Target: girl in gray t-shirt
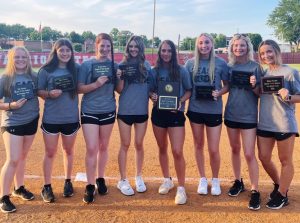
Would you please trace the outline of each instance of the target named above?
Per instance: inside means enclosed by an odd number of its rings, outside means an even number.
[[[77,72],[78,68],[74,59],[74,51],[71,42],[67,39],[60,39],[55,42],[46,64],[42,66],[38,74],[38,95],[45,101],[44,106],[43,118],[41,127],[43,131],[43,135],[45,147],[45,153],[43,162],[44,180],[44,185],[41,194],[44,202],[54,202],[55,198],[51,185],[51,180],[52,168],[55,156],[57,152],[58,146],[59,135],[61,135],[65,170],[65,181],[63,191],[63,197],[69,197],[73,195],[73,187],[71,181],[74,152],[74,146],[77,133],[80,126],[79,119],[77,85]]]
[[[229,189],[228,194],[230,196],[238,196],[240,192],[244,191],[244,185],[241,176],[241,159],[240,152],[242,146],[243,149],[248,168],[251,185],[251,197],[248,206],[249,209],[254,210],[260,209],[260,194],[258,190],[258,178],[259,174],[258,169],[258,163],[255,154],[256,131],[257,121],[257,109],[259,88],[258,84],[260,80],[261,72],[260,65],[253,60],[253,47],[249,37],[241,34],[236,34],[230,41],[228,49],[229,67],[229,92],[224,117],[231,149],[231,155],[235,180],[233,186]]]
[[[34,199],[34,195],[24,187],[24,178],[26,158],[33,141],[37,129],[39,114],[39,104],[36,93],[36,88],[37,80],[36,76],[32,71],[29,52],[23,47],[14,47],[8,51],[8,59],[6,67],[0,78],[0,109],[2,110],[1,119],[1,130],[4,143],[7,153],[7,157],[1,171],[0,184],[0,208],[2,212],[7,213],[16,211],[16,208],[10,200],[10,188],[14,178],[15,180],[14,190],[11,194],[15,197],[19,197],[25,200],[30,200]],[[19,174],[15,174],[17,170]]]
[[[287,194],[294,174],[293,159],[293,155],[295,136],[298,136],[298,129],[295,114],[295,103],[300,103],[300,76],[298,71],[293,69],[288,66],[282,64],[280,48],[276,42],[272,40],[264,40],[259,47],[259,59],[261,64],[267,66],[264,76],[265,79],[269,81],[276,78],[279,82],[283,81],[283,87],[276,92],[272,93],[265,93],[263,90],[260,96],[260,103],[259,120],[257,133],[258,137],[258,143],[259,157],[265,170],[274,182],[274,189],[270,194],[270,199],[266,206],[272,209],[279,209],[288,204],[288,199]],[[277,142],[278,154],[281,165],[280,174],[271,158],[275,142]],[[265,90],[264,86],[266,81],[262,81],[262,89]]]
[[[118,123],[121,142],[118,158],[119,163],[120,179],[117,186],[121,193],[127,196],[135,194],[127,178],[126,172],[127,154],[131,139],[131,131],[132,125],[134,125],[135,135],[136,164],[136,172],[135,183],[137,192],[145,192],[147,189],[142,177],[142,169],[144,157],[144,149],[143,142],[147,127],[148,119],[149,84],[148,82],[151,68],[149,62],[145,61],[144,46],[142,38],[138,36],[132,36],[127,43],[124,58],[119,67],[122,71],[122,80],[119,82],[117,90],[120,93],[118,111]]]
[[[189,118],[194,140],[194,144],[196,160],[200,177],[197,193],[205,195],[208,193],[208,183],[205,172],[204,151],[204,131],[206,130],[208,145],[208,149],[210,156],[210,164],[212,172],[211,189],[211,195],[221,195],[221,190],[219,178],[220,160],[219,146],[222,124],[222,112],[223,106],[222,99],[222,95],[228,92],[228,68],[226,62],[222,59],[215,56],[214,49],[214,44],[213,37],[206,33],[202,33],[197,37],[195,44],[195,57],[187,61],[185,65],[191,77],[193,85],[193,90],[191,98],[190,98],[187,116]]]

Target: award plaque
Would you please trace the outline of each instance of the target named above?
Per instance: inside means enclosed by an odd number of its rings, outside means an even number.
[[[99,77],[103,76],[107,76],[109,80],[105,83],[110,83],[112,78],[112,62],[103,62],[101,63],[96,63],[92,65],[92,82],[95,82]]]
[[[179,82],[159,81],[158,84],[158,109],[163,110],[177,110],[179,105],[178,103],[180,84],[179,86]]]
[[[282,87],[283,89],[284,83],[284,77],[282,76],[276,76],[272,77],[262,77],[261,84],[262,93],[277,93]]]
[[[59,89],[63,91],[63,92],[67,91],[74,90],[75,86],[74,81],[72,75],[68,74],[66,75],[55,77],[53,79],[53,89]]]
[[[124,80],[127,80],[129,84],[134,83],[139,83],[138,77],[139,79],[139,75],[140,77],[139,64],[137,63],[128,63],[130,64],[125,64],[119,65],[119,69],[122,70],[124,76]]]
[[[12,93],[12,97],[13,101],[16,101],[23,98],[27,99],[31,99],[35,97],[34,96],[33,86],[31,82],[27,82],[29,83],[24,83],[15,85],[15,86]]]
[[[250,76],[253,75],[253,72],[249,72],[243,71],[232,70],[231,83],[234,86],[240,88],[251,89]]]
[[[195,95],[197,100],[214,100],[214,97],[212,95],[212,91],[216,90],[214,86],[195,86]]]

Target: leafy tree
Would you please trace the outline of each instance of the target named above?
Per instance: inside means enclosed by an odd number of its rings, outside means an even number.
[[[128,40],[133,34],[132,32],[126,30],[124,31],[120,31],[118,37],[118,41],[120,46],[125,46]]]
[[[79,34],[74,31],[72,31],[69,35],[70,40],[74,43],[81,43],[81,45],[84,41],[83,37]]]
[[[140,36],[143,40],[145,47],[148,48],[150,44],[149,45],[149,41],[145,35],[140,35]]]
[[[215,47],[216,49],[218,48],[222,48],[226,47],[226,36],[223,34],[219,34],[215,36],[214,39],[215,43]]]
[[[180,50],[186,50],[193,51],[195,47],[196,36],[195,38],[187,37],[185,38],[181,41],[180,48]]]
[[[90,31],[85,31],[82,33],[82,37],[84,41],[88,39],[95,40],[96,36],[95,34]]]
[[[157,48],[161,42],[160,38],[158,37],[154,37],[153,41],[152,38],[149,42],[151,47],[152,47],[152,44],[154,48]]]
[[[299,0],[280,0],[279,4],[272,12],[269,16],[267,22],[268,25],[274,28],[275,34],[275,35],[278,39],[286,41],[292,44],[292,43],[297,44],[299,40],[300,34],[300,4]]]
[[[74,43],[73,46],[75,52],[82,52],[83,49],[82,44],[78,43]]]
[[[260,34],[255,33],[253,34],[254,33],[249,33],[248,36],[250,39],[253,46],[254,51],[256,52],[258,51],[258,47],[261,42],[262,42],[262,38]]]
[[[114,42],[118,42],[118,39],[120,31],[116,28],[113,28],[110,33],[109,33],[112,38]]]

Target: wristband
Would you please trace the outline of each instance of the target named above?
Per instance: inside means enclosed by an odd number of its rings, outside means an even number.
[[[47,91],[47,97],[50,98],[51,98],[50,93],[50,91]]]
[[[9,101],[8,106],[9,104],[9,110],[13,109],[11,107],[11,103]]]

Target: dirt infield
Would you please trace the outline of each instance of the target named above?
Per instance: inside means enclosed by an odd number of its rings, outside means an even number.
[[[26,186],[35,194],[36,199],[32,201],[23,201],[15,198],[11,198],[17,207],[17,213],[7,214],[0,213],[0,222],[49,222],[53,223],[60,222],[90,222],[122,222],[126,223],[137,222],[147,223],[156,222],[249,222],[300,222],[300,140],[296,138],[294,157],[295,171],[294,179],[289,192],[290,205],[278,211],[269,210],[265,206],[268,194],[272,189],[271,182],[260,164],[260,189],[262,197],[262,209],[256,212],[248,210],[249,190],[234,198],[228,196],[227,192],[233,178],[230,156],[230,150],[225,127],[223,126],[220,148],[221,154],[221,165],[220,174],[222,189],[222,195],[217,197],[209,195],[201,196],[196,193],[199,175],[194,157],[192,135],[188,120],[186,126],[186,138],[184,148],[186,163],[186,173],[187,181],[186,188],[188,196],[188,201],[186,205],[178,206],[174,205],[175,189],[166,195],[159,195],[157,191],[161,181],[162,176],[158,159],[158,151],[152,130],[151,122],[148,123],[148,129],[145,139],[145,158],[143,174],[148,190],[144,193],[128,197],[123,196],[116,187],[117,180],[119,176],[117,157],[119,146],[119,136],[117,122],[114,127],[109,148],[110,156],[106,171],[109,189],[109,194],[104,196],[96,195],[95,203],[87,205],[82,202],[85,184],[84,182],[74,182],[75,192],[74,196],[70,198],[62,197],[63,181],[63,167],[61,150],[57,155],[54,166],[53,174],[54,178],[52,184],[57,199],[55,203],[47,204],[42,201],[40,193],[43,184],[42,175],[42,162],[44,151],[41,130],[38,131],[28,158],[26,170]],[[85,145],[81,129],[76,142],[73,176],[80,172],[85,172],[84,161]],[[133,144],[131,146],[128,156],[128,167],[127,176],[134,177],[135,172],[135,161]],[[242,164],[242,175],[245,181],[246,189],[249,188],[249,178],[244,158]],[[5,159],[5,152],[2,137],[0,143],[0,165],[2,166]],[[207,177],[211,178],[207,150],[206,153],[206,163]],[[171,154],[170,153],[171,175],[176,177]],[[297,111],[298,124],[300,119],[300,111]],[[133,186],[134,184],[133,178],[129,178]],[[278,152],[275,148],[274,153]]]

